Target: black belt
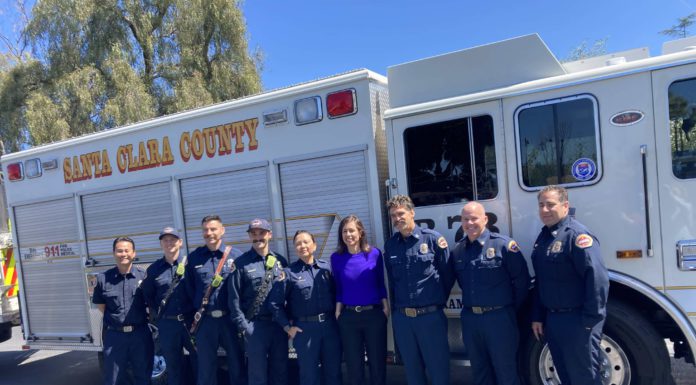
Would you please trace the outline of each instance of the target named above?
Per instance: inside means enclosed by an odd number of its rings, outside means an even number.
[[[123,326],[118,327],[112,326],[106,326],[106,329],[111,331],[115,331],[124,333],[128,333],[132,332],[138,328],[143,326],[145,325],[125,325]]]
[[[214,310],[206,312],[208,315],[213,318],[220,318],[226,315],[227,313],[227,311],[219,310]]]
[[[176,315],[169,315],[160,317],[163,319],[174,320],[176,320],[182,322],[185,320],[185,316],[183,314],[180,314]]]
[[[483,307],[473,306],[475,307],[471,307],[467,308],[470,309],[473,314],[484,314],[484,313],[496,310],[502,309],[504,306],[487,306]]]
[[[353,311],[359,313],[365,311],[376,309],[381,305],[372,304],[374,305],[361,305],[351,306],[347,305],[343,308],[350,311]]]
[[[256,315],[252,320],[270,321],[273,321],[273,316],[271,315]]]
[[[556,308],[554,309],[550,308],[546,309],[551,313],[564,313],[571,312],[581,309],[577,307],[573,307],[571,308]]]
[[[329,318],[328,313],[321,313],[313,316],[299,317],[296,318],[297,321],[308,322],[324,322]]]
[[[431,313],[440,310],[440,306],[436,305],[429,306],[416,308],[410,308],[408,307],[404,308],[400,308],[399,311],[404,314],[408,317],[416,317],[425,314]]]

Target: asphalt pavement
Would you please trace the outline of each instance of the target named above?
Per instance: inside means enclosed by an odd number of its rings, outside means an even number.
[[[0,385],[100,385],[102,380],[96,352],[72,351],[68,352],[60,351],[52,351],[20,350],[23,343],[20,327],[14,327],[12,339],[0,344]],[[696,385],[696,367],[683,361],[672,359],[672,370],[676,385]],[[452,385],[471,385],[471,376],[469,367],[453,366],[451,370]],[[389,385],[406,385],[403,367],[399,366],[389,366],[387,375]]]

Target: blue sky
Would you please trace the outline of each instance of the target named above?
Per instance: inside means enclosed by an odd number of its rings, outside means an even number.
[[[359,68],[366,68],[385,75],[388,66],[531,33],[538,33],[557,57],[564,58],[584,40],[591,44],[598,39],[607,39],[607,51],[612,52],[648,46],[652,56],[660,54],[662,42],[672,39],[657,32],[676,24],[676,19],[696,12],[696,0],[585,0],[581,1],[545,0],[490,0],[486,1],[462,0],[284,0],[247,0],[243,5],[251,46],[261,48],[266,55],[262,80],[266,89],[281,87]],[[696,36],[696,24],[691,32]]]
[[[662,43],[671,39],[657,33],[675,24],[677,18],[696,12],[696,0],[585,0],[581,1],[545,0],[491,0],[485,1],[463,0],[247,0],[241,4],[246,18],[251,48],[259,47],[265,54],[262,76],[264,89],[274,89],[359,68],[366,68],[385,75],[388,66],[531,33],[538,33],[556,55],[561,59],[584,40],[591,44],[596,40],[607,38],[607,51],[612,52],[647,46],[653,56],[660,53]],[[11,34],[13,26],[11,11],[14,0],[0,0],[0,32]],[[696,25],[690,30],[696,36]]]

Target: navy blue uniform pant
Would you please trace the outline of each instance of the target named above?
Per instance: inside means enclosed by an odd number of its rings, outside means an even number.
[[[520,380],[517,369],[517,353],[519,341],[519,334],[515,311],[511,306],[479,314],[472,313],[470,309],[465,308],[461,314],[463,341],[466,347],[471,364],[473,381],[477,385],[520,385]]]
[[[248,369],[249,385],[286,385],[288,382],[288,336],[278,324],[269,320],[253,320],[251,323],[251,332],[247,331],[246,337],[246,352],[248,360]]]
[[[450,357],[448,339],[448,324],[447,319],[442,310],[413,317],[409,317],[398,310],[393,313],[392,321],[395,341],[404,364],[408,385],[427,385],[426,370],[432,385],[449,385],[449,363]]]
[[[167,371],[167,381],[169,385],[177,385],[188,384],[184,377],[192,372],[192,368],[186,366],[195,364],[195,354],[185,324],[181,321],[170,319],[161,319],[157,322],[158,334],[158,340],[160,351],[165,360]],[[190,357],[189,364],[184,358],[183,348],[189,352]]]
[[[222,346],[226,353],[226,360],[228,368],[229,380],[230,385],[244,385],[246,381],[243,364],[243,352],[241,348],[241,341],[238,336],[237,329],[233,324],[229,317],[213,318],[209,315],[205,315],[202,320],[195,336],[197,357],[197,385],[217,385],[218,347]]]
[[[600,358],[599,345],[602,333],[603,321],[595,325],[591,330],[587,330],[582,324],[582,314],[578,310],[573,312],[548,313],[545,326],[545,334],[553,359],[554,364],[563,385],[601,385],[602,383],[599,373]]]
[[[297,322],[295,325],[304,331],[298,332],[293,340],[293,345],[297,353],[300,381],[300,385],[319,385],[323,373],[323,380],[322,385],[341,385],[341,353],[340,338],[336,321],[330,317],[323,322]]]
[[[136,328],[131,332],[123,332],[105,329],[103,333],[103,375],[104,385],[115,385],[123,381],[119,378],[125,375],[129,363],[132,370],[135,385],[149,385],[152,372],[154,352],[154,345],[151,333],[148,327],[144,325]]]

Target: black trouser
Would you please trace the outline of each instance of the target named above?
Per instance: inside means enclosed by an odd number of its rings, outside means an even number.
[[[372,309],[359,312],[343,309],[338,321],[343,348],[343,353],[347,368],[346,376],[348,385],[363,385],[364,366],[363,368],[365,352],[367,353],[370,377],[370,384],[375,385],[384,385],[386,381],[386,353],[387,331],[387,319],[380,305]]]

